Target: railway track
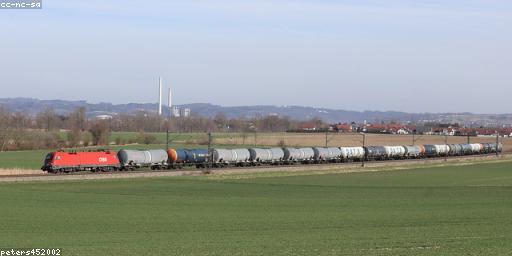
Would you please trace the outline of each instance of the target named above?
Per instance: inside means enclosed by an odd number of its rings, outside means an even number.
[[[241,167],[217,168],[204,168],[186,167],[182,169],[160,170],[141,169],[130,171],[98,172],[79,172],[59,174],[47,173],[23,175],[8,175],[0,177],[0,181],[14,181],[37,180],[43,180],[50,178],[49,180],[72,180],[104,178],[144,177],[149,176],[155,177],[164,176],[202,175],[206,173],[213,173],[220,172],[224,173],[235,172],[255,172],[255,170],[278,170],[283,171],[301,169],[335,169],[336,167],[347,168],[361,168],[362,162],[345,162],[341,163],[329,163],[307,164],[283,165],[268,165]],[[512,154],[501,154],[497,157],[496,154],[482,154],[480,155],[456,156],[431,158],[411,159],[386,160],[370,161],[365,161],[365,166],[369,167],[392,166],[405,166],[419,164],[430,164],[448,162],[454,163],[457,162],[492,160],[499,159],[512,159]]]

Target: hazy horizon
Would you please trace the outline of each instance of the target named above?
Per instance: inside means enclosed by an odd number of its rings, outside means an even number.
[[[95,0],[85,2],[43,1],[43,10],[0,10],[0,21],[4,26],[0,31],[2,54],[0,62],[0,98],[23,97],[45,99],[84,100],[93,103],[157,103],[157,77],[163,76],[165,89],[172,84],[175,104],[208,103],[224,106],[291,105],[360,111],[396,111],[412,113],[510,113],[510,103],[512,73],[508,70],[512,63],[512,2],[499,0],[412,1],[396,0],[383,2],[375,0],[353,1],[291,1],[287,0],[267,1],[153,1],[149,4]]]
[[[288,105],[264,104],[237,105],[229,105],[217,104],[209,102],[187,102],[183,103],[177,103],[176,105],[180,106],[196,104],[209,104],[224,107],[256,107],[260,106],[265,107],[300,107],[322,109],[337,111],[339,110],[344,111],[367,112],[402,112],[408,114],[467,114],[490,115],[512,115],[512,112],[496,113],[485,113],[463,112],[412,112],[397,110],[390,109],[386,110],[372,109],[366,109],[358,110],[338,108],[330,108],[321,106],[307,105],[296,105],[292,104]],[[102,101],[96,102],[90,101],[83,99],[79,99],[75,100],[68,100],[71,101],[84,101],[88,104],[110,104],[114,105],[133,104],[158,104],[158,102],[125,102],[115,103]],[[33,99],[45,101],[60,100],[66,101],[66,99],[45,99],[33,98],[29,97],[24,99]],[[22,97],[11,97],[7,98],[0,98],[0,99],[9,99],[24,98]],[[167,102],[163,102],[163,109],[167,106]],[[157,108],[153,109],[156,113]]]

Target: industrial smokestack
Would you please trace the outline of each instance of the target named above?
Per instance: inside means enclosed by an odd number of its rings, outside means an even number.
[[[172,92],[171,88],[169,88],[168,99],[168,104],[169,110],[171,113],[172,101]]]
[[[159,102],[158,115],[162,115],[162,79],[163,78],[159,77]]]

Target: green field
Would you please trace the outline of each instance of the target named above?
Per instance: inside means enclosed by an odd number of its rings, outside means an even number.
[[[180,143],[183,143],[189,140],[206,139],[208,134],[204,133],[170,133],[168,138],[172,141],[176,141]],[[137,138],[141,134],[137,132],[113,132],[110,137],[111,142],[115,142],[115,138],[120,138],[126,141],[133,140]],[[146,134],[154,136],[158,142],[164,144],[167,137],[165,131],[160,133],[146,133]]]
[[[0,248],[54,247],[63,248],[63,255],[508,255],[512,250],[512,162],[382,172],[274,177],[251,175],[161,178],[67,182],[0,184]]]
[[[169,135],[169,141],[181,144],[185,144],[190,141],[202,140],[207,141],[207,133],[184,133],[170,132]],[[141,133],[137,132],[112,132],[109,138],[110,142],[113,143],[115,142],[116,138],[119,138],[126,142],[131,140],[135,140]],[[167,138],[167,134],[164,132],[149,132],[145,135],[150,135],[155,137],[158,143],[164,144]],[[243,136],[239,133],[212,133],[212,137],[217,138],[225,138],[238,137]],[[67,140],[68,134],[70,132],[64,131],[58,133],[62,140]],[[260,136],[268,136],[272,133],[260,133]]]

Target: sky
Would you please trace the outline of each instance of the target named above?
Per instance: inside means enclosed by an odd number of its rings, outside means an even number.
[[[86,100],[93,103],[101,102],[122,103],[152,103],[158,100],[158,77],[163,76],[164,88],[172,87],[174,104],[211,103],[226,106],[253,105],[298,105],[350,110],[366,110],[420,112],[512,113],[512,1],[506,0],[356,0],[350,1],[318,0],[255,0],[177,1],[43,0],[43,10],[0,10],[0,97],[25,97],[47,99]]]

